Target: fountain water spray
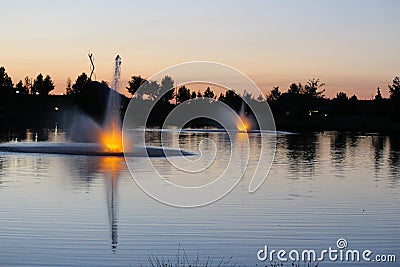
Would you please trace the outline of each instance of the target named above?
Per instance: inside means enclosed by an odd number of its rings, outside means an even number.
[[[121,71],[121,65],[122,63],[121,58],[118,54],[115,59],[115,63],[114,74],[111,88],[115,91],[117,91],[119,90],[119,86]]]
[[[12,142],[0,144],[0,151],[23,153],[37,153],[58,154],[81,155],[111,156],[148,157],[165,157],[166,153],[174,156],[193,155],[192,152],[185,151],[178,149],[171,149],[160,147],[149,147],[145,145],[141,146],[133,145],[132,139],[126,138],[125,149],[123,149],[122,141],[121,116],[121,96],[118,92],[120,82],[121,66],[121,58],[118,54],[115,59],[114,76],[112,82],[112,90],[104,90],[105,86],[95,82],[88,86],[88,90],[96,90],[96,86],[99,93],[108,95],[105,99],[106,108],[102,123],[99,123],[88,115],[78,110],[68,114],[69,119],[70,139],[71,142],[62,142],[58,143],[48,142],[38,142],[36,137],[34,142]],[[88,54],[92,65],[92,75],[94,69],[93,58],[93,54]]]
[[[239,119],[236,124],[237,128],[240,133],[245,133],[252,130],[251,127],[251,122],[248,116],[246,115],[245,110],[245,102],[242,102],[241,108],[239,114]]]
[[[114,74],[111,87],[113,91],[109,92],[108,102],[107,106],[105,119],[103,125],[103,131],[101,134],[101,138],[100,142],[102,145],[104,150],[108,152],[123,152],[122,141],[121,123],[120,108],[120,97],[118,93],[119,85],[120,81],[121,67],[121,58],[118,54],[115,59],[115,63]]]

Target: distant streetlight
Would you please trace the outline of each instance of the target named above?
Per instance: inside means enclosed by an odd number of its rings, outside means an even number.
[[[18,90],[17,89],[16,94],[19,94],[21,92]]]
[[[36,95],[39,95],[39,92],[36,92]]]
[[[54,110],[57,111],[60,109],[57,107],[55,107]]]

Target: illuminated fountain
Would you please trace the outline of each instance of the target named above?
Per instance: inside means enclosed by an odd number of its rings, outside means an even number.
[[[122,138],[121,116],[120,112],[121,108],[121,97],[118,92],[121,73],[121,58],[118,54],[115,59],[114,72],[111,88],[107,93],[107,100],[104,117],[102,123],[96,123],[95,120],[80,113],[77,120],[74,116],[72,131],[73,134],[78,135],[78,140],[70,139],[74,142],[66,142],[62,143],[52,142],[13,142],[0,144],[0,151],[16,152],[23,153],[40,153],[59,154],[82,155],[111,156],[144,156],[157,157],[172,156],[193,155],[193,153],[177,149],[161,147],[137,146],[133,146],[134,142],[128,138],[124,138],[124,145]],[[243,102],[238,116],[234,115],[224,116],[227,114],[216,109],[214,113],[210,110],[210,115],[220,117],[223,122],[228,116],[229,124],[228,130],[238,131],[240,133],[257,132],[254,117],[245,113],[245,103]],[[94,70],[93,57],[89,53],[89,57],[93,66],[91,76]],[[91,141],[84,140],[83,136],[91,136]],[[94,82],[93,86],[100,88],[100,84]],[[225,131],[223,130],[216,130],[204,129],[204,131]],[[197,110],[190,107],[192,112]],[[213,104],[208,108],[213,108]]]
[[[246,115],[245,110],[245,106],[244,102],[242,102],[241,109],[239,113],[239,118],[236,123],[236,126],[240,134],[241,133],[246,133],[252,130],[252,128],[251,119]]]
[[[248,123],[248,118],[245,116],[240,116],[238,121],[236,125],[239,132],[240,133],[246,133],[251,129],[250,126],[249,121]]]
[[[119,55],[115,59],[115,63],[114,74],[112,83],[111,88],[115,93],[111,92],[109,94],[107,107],[104,125],[102,131],[100,135],[100,143],[102,147],[105,152],[114,153],[123,153],[122,137],[121,124],[120,107],[119,103],[120,99],[117,93],[119,88],[119,84],[121,71],[121,65],[122,61]]]
[[[55,154],[109,156],[124,156],[164,157],[167,152],[169,156],[193,155],[193,153],[177,149],[158,147],[151,147],[147,146],[143,147],[137,146],[127,145],[128,142],[133,143],[131,140],[126,140],[125,149],[128,147],[129,151],[124,151],[122,141],[121,117],[120,110],[120,94],[118,93],[121,71],[121,59],[118,54],[115,60],[114,77],[111,85],[111,89],[108,93],[108,97],[104,119],[102,125],[96,124],[93,120],[86,116],[83,120],[78,120],[78,125],[73,125],[72,130],[77,135],[86,135],[82,132],[89,132],[91,136],[96,136],[95,142],[88,143],[76,142],[66,142],[62,143],[52,142],[12,142],[0,144],[0,151],[23,153],[40,153]],[[89,56],[93,66],[93,59],[90,53]]]

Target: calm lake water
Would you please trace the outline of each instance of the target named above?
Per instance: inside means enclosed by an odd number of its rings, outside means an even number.
[[[266,266],[257,259],[257,251],[268,245],[269,249],[299,250],[312,249],[319,251],[331,247],[335,249],[338,238],[346,238],[349,248],[362,250],[369,249],[375,254],[394,254],[400,261],[400,136],[386,136],[374,134],[350,134],[330,132],[305,134],[282,134],[277,136],[277,148],[274,163],[267,179],[256,193],[251,194],[247,192],[249,181],[248,175],[224,198],[208,206],[191,209],[175,208],[159,203],[144,193],[135,183],[125,165],[123,158],[103,157],[0,153],[0,266],[129,266],[148,265],[148,259],[151,254],[176,262],[176,256],[179,248],[184,249],[190,261],[198,255],[203,263],[208,256],[218,263],[223,257],[240,266]],[[214,139],[219,152],[214,166],[222,166],[228,154],[229,142],[224,133],[183,133],[179,138],[187,148],[196,151],[199,140],[204,137]],[[51,130],[36,133],[28,131],[21,139],[36,140],[64,141],[65,134]],[[175,170],[165,158],[157,158],[161,171],[174,178]],[[325,261],[318,266],[366,266],[365,262],[360,264]],[[258,148],[261,139],[265,137],[261,134],[249,134],[251,148]],[[158,145],[158,133],[149,133],[149,144]],[[171,145],[177,134],[171,133]],[[376,263],[368,263],[367,266],[381,266]],[[383,266],[396,266],[396,263],[387,263]],[[239,138],[234,140],[235,146],[241,142]],[[251,154],[250,169],[254,159]],[[139,164],[142,159],[134,158]]]

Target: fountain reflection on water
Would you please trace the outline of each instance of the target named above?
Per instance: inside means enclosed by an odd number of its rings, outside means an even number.
[[[111,239],[111,249],[114,255],[117,251],[118,239],[118,186],[118,178],[120,173],[124,168],[125,163],[123,159],[119,157],[101,157],[100,162],[100,167],[105,174],[106,184],[105,183],[108,214],[108,218],[110,227]]]
[[[117,93],[110,92],[108,100],[106,116],[104,125],[100,140],[102,147],[106,152],[119,153],[123,153],[122,140],[120,108],[120,103],[119,105],[120,98],[118,94],[120,78],[122,61],[118,54],[115,59],[115,63],[114,74],[111,89]],[[111,234],[111,248],[113,253],[115,254],[117,250],[118,238],[118,230],[117,225],[118,219],[117,211],[118,205],[117,190],[117,180],[119,174],[123,168],[124,160],[118,157],[102,157],[100,166],[101,166],[106,174],[107,184],[106,188],[107,192],[107,198],[108,216]]]

